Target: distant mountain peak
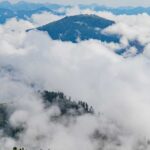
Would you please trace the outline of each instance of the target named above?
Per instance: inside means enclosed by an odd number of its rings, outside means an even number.
[[[116,22],[100,17],[95,15],[81,14],[82,15],[68,16],[64,17],[64,18],[59,20],[45,25],[37,28],[39,30],[48,32],[48,33],[52,39],[56,40],[69,41],[74,42],[78,42],[78,39],[82,40],[95,39],[108,42],[119,42],[119,40],[117,36],[111,35],[107,35],[101,32],[103,29],[114,24]]]

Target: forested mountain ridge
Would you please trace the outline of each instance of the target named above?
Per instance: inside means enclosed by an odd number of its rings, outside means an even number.
[[[67,98],[64,93],[60,92],[56,92],[45,91],[41,92],[38,92],[38,93],[42,99],[45,106],[45,109],[50,108],[53,106],[57,106],[60,110],[60,114],[58,114],[55,116],[53,116],[53,120],[60,118],[63,116],[71,117],[80,116],[85,114],[89,114],[94,115],[94,111],[93,107],[88,105],[86,102],[80,101],[74,101],[70,98],[71,97]],[[17,138],[18,133],[22,132],[25,129],[21,127],[17,128],[12,127],[9,123],[10,110],[9,112],[8,110],[10,106],[14,104],[9,104],[5,103],[7,104],[0,104],[0,130],[3,130],[4,132],[4,134]]]
[[[64,94],[65,93],[59,92],[54,92],[44,91],[43,93],[42,91],[42,96],[45,104],[47,105],[45,106],[57,105],[59,108],[61,112],[61,115],[80,115],[88,113],[90,114],[94,114],[94,110],[92,106],[89,106],[86,102],[80,101],[72,101],[70,96],[68,99]]]

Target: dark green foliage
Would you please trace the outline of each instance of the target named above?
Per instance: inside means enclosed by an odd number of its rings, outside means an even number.
[[[43,100],[45,104],[45,109],[46,109],[54,105],[57,105],[60,109],[61,113],[60,117],[63,115],[76,116],[86,114],[93,114],[94,112],[93,108],[88,106],[89,105],[85,102],[81,101],[72,101],[71,98],[67,98],[64,94],[65,93],[59,92],[53,92],[45,91],[39,94],[43,95],[42,96]],[[9,112],[8,114],[8,110],[9,106],[8,104],[0,104],[0,130],[1,128],[4,132],[4,134],[12,137],[17,139],[19,134],[24,131],[24,127],[17,127],[15,128],[10,125],[8,121],[11,113]],[[54,116],[54,118],[57,118],[59,116]]]
[[[18,133],[22,132],[23,130],[23,128],[22,127],[14,128],[8,123],[10,113],[9,115],[8,110],[8,104],[0,104],[0,129],[3,129],[4,133],[5,134],[15,138],[17,138]]]
[[[13,150],[24,150],[24,148],[21,148],[13,147]]]
[[[58,96],[60,99],[64,99],[65,97],[63,93],[59,92],[55,93],[57,92],[54,92],[44,91],[42,95],[44,99],[44,100],[48,100],[48,102],[52,103]]]
[[[75,102],[77,101],[72,101],[71,98],[67,98],[64,94],[65,93],[59,92],[54,92],[44,91],[42,94],[42,96],[47,107],[49,104],[49,106],[56,105],[60,108],[61,114],[62,115],[81,115],[87,113],[93,114],[94,112],[93,108],[88,106],[89,105],[85,102],[81,101]]]
[[[10,136],[16,139],[18,139],[18,134],[19,134],[25,130],[23,129],[25,128],[21,127],[14,128],[8,125],[9,126],[5,129],[5,133]]]
[[[13,147],[13,150],[17,150],[17,147]]]
[[[4,128],[5,127],[7,123],[7,119],[8,117],[6,104],[0,104],[0,128]]]

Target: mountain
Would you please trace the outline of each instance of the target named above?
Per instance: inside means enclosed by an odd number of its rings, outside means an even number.
[[[115,22],[110,20],[93,15],[78,15],[76,16],[66,17],[58,21],[36,28],[39,30],[48,32],[52,39],[57,40],[76,42],[84,40],[93,39],[101,40],[103,42],[108,42],[108,43],[112,42],[119,43],[119,38],[121,38],[117,35],[113,35],[105,34],[101,31],[107,27],[114,24]],[[74,6],[66,5],[61,5],[49,3],[39,4],[41,3],[32,3],[21,1],[17,3],[12,4],[12,3],[5,1],[2,2],[0,2],[0,24],[3,24],[8,20],[12,18],[16,18],[18,20],[22,19],[25,20],[30,20],[33,14],[39,14],[43,12],[49,12],[56,15],[65,15],[66,11],[66,8],[70,8]],[[132,15],[133,14],[146,13],[150,14],[150,9],[148,6],[147,8],[141,7],[121,7],[115,8],[97,5],[96,4],[92,4],[90,5],[79,5],[80,9],[89,9],[97,11],[108,11],[113,13],[117,15],[124,14]],[[130,45],[129,46],[122,49],[116,50],[116,53],[123,55],[130,47],[134,47],[138,50],[136,54],[144,52],[143,51],[143,45],[139,44],[141,43],[137,41],[129,41]],[[64,8],[62,9],[59,8]]]
[[[145,13],[150,14],[150,7],[111,7],[103,6],[95,4],[85,5],[81,4],[80,3],[79,8],[83,10],[86,9],[90,9],[96,11],[105,11],[110,12],[116,15],[124,15],[122,14],[131,15],[135,15]]]
[[[4,24],[8,19],[14,18],[27,20],[30,19],[33,14],[39,14],[43,12],[49,12],[56,15],[62,15],[65,13],[61,13],[58,11],[56,11],[60,8],[66,7],[66,6],[55,4],[46,4],[34,3],[30,3],[21,1],[17,3],[13,4],[9,3],[11,2],[4,1],[2,2],[0,2],[0,24]]]
[[[0,2],[0,22],[1,24],[5,23],[8,19],[13,18],[28,20],[34,14],[38,14],[44,12],[49,12],[56,15],[66,15],[67,11],[65,9],[74,7],[75,6],[68,5],[64,5],[49,3],[33,3],[29,2],[21,1],[17,3],[11,3],[7,1],[2,1],[4,2]],[[78,5],[81,10],[88,9],[90,9],[96,11],[107,11],[112,13],[116,15],[126,14],[128,15],[132,15],[144,13],[150,14],[150,9],[148,6],[147,8],[143,7],[119,7],[115,8],[111,7],[102,6],[95,4],[85,5],[81,4],[83,5]]]
[[[104,29],[114,24],[115,24],[115,22],[95,15],[77,15],[73,16],[69,16],[54,22],[41,26],[35,29],[37,30],[43,31],[48,33],[50,37],[54,40],[69,41],[75,43],[77,43],[81,41],[92,39],[99,40],[103,42],[111,43],[111,42],[119,44],[120,42],[120,38],[122,38],[118,35],[110,34],[106,34],[103,32],[103,28]],[[120,55],[121,55],[125,56],[123,57],[134,56],[143,52],[144,48],[144,46],[137,40],[131,40],[130,42],[129,40],[129,45],[121,49],[116,49],[115,52]],[[133,47],[138,50],[134,53],[133,54],[130,50],[130,48],[134,48]],[[26,31],[29,32],[30,30],[34,30],[34,29],[30,29]]]
[[[61,115],[74,116],[79,116],[85,114],[94,114],[94,111],[91,105],[90,108],[87,103],[82,101],[80,101],[76,102],[71,100],[71,98],[67,98],[64,94],[65,93],[59,92],[55,92],[45,91],[41,93],[42,97],[46,107],[47,107],[51,106],[50,107],[54,105],[57,105],[59,107]]]
[[[119,38],[115,35],[110,35],[102,33],[102,30],[107,27],[112,25],[116,22],[110,20],[99,17],[95,15],[74,15],[76,16],[72,16],[66,17],[62,19],[48,24],[37,28],[37,30],[44,31],[48,32],[48,33],[52,39],[56,40],[69,41],[74,42],[74,43],[79,41],[77,40],[82,40],[95,39],[108,42],[119,42]]]
[[[42,13],[42,12],[46,11],[53,12],[47,8],[42,7],[40,8],[39,8],[35,10],[31,10],[25,11],[27,10],[21,10],[15,11],[10,9],[0,8],[0,23],[2,24],[6,22],[7,20],[12,18],[21,19],[27,20],[29,18],[34,14]]]
[[[15,17],[15,15],[13,11],[8,9],[2,8],[0,10],[0,23],[2,24],[6,22],[8,18],[9,19]]]
[[[94,111],[91,105],[90,108],[87,103],[82,101],[80,101],[76,102],[71,100],[71,98],[67,98],[64,94],[65,93],[59,92],[55,92],[45,91],[41,93],[43,99],[46,106],[50,106],[57,105],[59,108],[62,116],[63,115],[75,116],[74,115],[76,116],[85,114],[94,114]]]
[[[0,10],[2,8],[3,9],[7,9],[11,10],[12,8],[12,4],[7,1],[4,1],[0,2]]]
[[[22,1],[20,1],[17,3],[11,3],[7,1],[2,1],[4,2],[0,2],[0,8],[4,8],[6,9],[18,11],[19,10],[27,10],[25,11],[30,10],[34,10],[38,9],[42,7],[48,8],[52,10],[56,10],[61,8],[64,7],[68,7],[64,5],[63,5],[48,3],[34,3]]]
[[[77,117],[86,114],[94,115],[94,111],[93,107],[88,105],[86,102],[80,101],[74,101],[70,98],[67,98],[64,93],[60,92],[53,92],[47,91],[44,91],[36,93],[37,94],[42,98],[45,108],[45,110],[54,106],[58,106],[58,107],[60,110],[60,114],[56,114],[53,116],[51,121],[56,121],[61,118],[66,116],[69,120],[69,117]],[[9,109],[13,106],[13,102],[12,104],[4,103],[6,104],[0,104],[0,130],[3,129],[5,134],[12,137],[16,137],[17,138],[18,133],[20,133],[25,129],[22,127],[15,128],[10,125],[8,119],[9,121],[10,114],[13,113],[13,109],[11,113]]]

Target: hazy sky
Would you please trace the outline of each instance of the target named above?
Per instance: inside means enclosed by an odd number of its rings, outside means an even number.
[[[86,4],[91,3],[97,3],[103,5],[118,6],[150,6],[150,0],[141,0],[143,1],[139,0],[25,0],[23,1],[34,2],[40,2],[44,3],[42,2],[58,3],[64,3],[64,4],[68,3],[75,4],[82,3]],[[21,0],[8,0],[11,2],[16,2]],[[0,1],[4,1],[2,0],[0,0]]]

